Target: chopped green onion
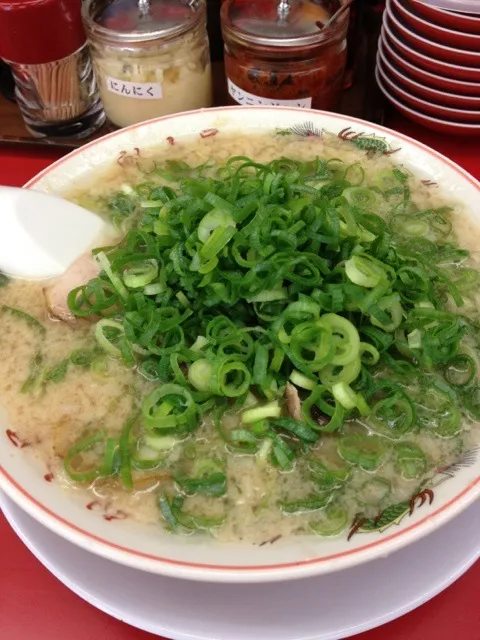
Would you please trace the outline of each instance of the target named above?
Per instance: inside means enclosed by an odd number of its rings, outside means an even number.
[[[348,527],[349,517],[348,510],[332,505],[325,508],[322,519],[311,522],[309,525],[310,530],[314,533],[321,536],[333,536],[338,535]]]
[[[377,262],[373,261],[368,257],[358,256],[356,255],[346,261],[345,266],[346,275],[353,283],[363,287],[372,288],[387,280],[387,276],[386,272]]]
[[[175,480],[180,487],[189,495],[198,494],[213,497],[219,497],[224,495],[227,490],[227,481],[226,476],[222,473],[217,472],[210,475],[197,478],[187,478],[180,476],[176,476]]]
[[[351,388],[351,387],[344,382],[340,382],[332,385],[332,392],[333,396],[345,409],[350,410],[355,408],[357,404],[357,395]]]
[[[84,470],[76,467],[74,463],[75,459],[83,453],[95,447],[97,444],[105,442],[106,436],[104,431],[99,431],[85,438],[71,447],[65,456],[64,461],[64,467],[69,478],[76,482],[86,483],[90,483],[96,478],[100,476],[102,465]]]
[[[358,332],[354,325],[350,321],[343,317],[333,313],[322,316],[321,321],[331,329],[333,336],[333,342],[335,349],[334,355],[331,361],[331,365],[345,365],[353,361],[358,357],[360,350],[360,340]]]
[[[350,474],[350,470],[346,467],[338,469],[329,469],[321,462],[317,460],[310,460],[308,466],[311,473],[310,478],[315,484],[319,491],[323,492],[336,490],[343,486]]]
[[[313,390],[316,385],[314,380],[309,378],[297,370],[293,370],[289,378],[292,383],[301,388],[309,390]]]
[[[318,439],[318,434],[306,424],[298,420],[291,418],[279,418],[273,421],[273,425],[289,432],[301,440],[307,443],[315,443]]]
[[[413,443],[403,441],[397,444],[395,448],[395,463],[396,469],[405,479],[410,480],[419,478],[427,471],[427,458],[423,451],[418,446]]]
[[[123,281],[128,288],[140,288],[150,284],[158,275],[158,264],[155,260],[151,259],[149,260],[136,262],[130,267],[124,270],[123,275]]]
[[[366,471],[374,471],[382,464],[387,448],[385,441],[377,436],[348,435],[340,438],[338,446],[338,452],[340,457],[351,464],[357,465]]]
[[[111,264],[104,252],[99,252],[95,256],[99,266],[103,269],[110,280],[113,286],[120,296],[124,299],[128,298],[128,292],[121,279],[112,269]]]
[[[2,305],[2,311],[10,313],[11,315],[20,319],[24,321],[29,325],[37,330],[43,335],[46,333],[46,329],[37,319],[21,310],[7,306],[8,305]]]
[[[458,354],[451,360],[447,364],[445,368],[445,379],[451,384],[458,387],[463,387],[469,384],[474,378],[476,374],[476,365],[474,359],[465,354]]]
[[[317,385],[308,398],[303,402],[302,409],[302,414],[308,425],[315,430],[327,432],[331,432],[339,430],[343,425],[345,415],[345,411],[343,405],[333,398],[333,405],[325,400],[325,396],[330,392],[324,385]],[[321,411],[326,415],[331,419],[321,427],[312,417],[311,412],[314,406],[318,406]]]
[[[232,216],[228,213],[220,210],[215,209],[204,216],[198,227],[198,238],[202,243],[206,243],[209,239],[214,231],[218,229],[223,229],[227,227],[235,227],[236,223]]]
[[[166,384],[153,390],[144,400],[142,406],[142,413],[145,427],[148,429],[166,429],[177,428],[181,430],[191,430],[196,419],[196,406],[190,393],[184,388],[175,384]]]
[[[246,424],[250,424],[266,418],[279,418],[281,414],[281,408],[277,400],[268,404],[258,407],[244,411],[241,419],[242,423]]]
[[[377,196],[374,191],[368,188],[364,187],[351,187],[344,190],[342,194],[351,205],[361,207],[365,209],[370,209],[376,204],[377,200]]]
[[[118,342],[118,338],[124,335],[124,329],[122,323],[107,319],[102,319],[97,324],[95,330],[95,337],[100,347],[107,353],[112,356],[118,357],[122,357],[122,351],[114,342]],[[111,337],[107,337],[106,332],[107,330]]]
[[[200,359],[193,362],[190,366],[188,372],[188,378],[190,382],[197,390],[205,392],[209,391],[211,389],[211,385],[213,366],[209,360],[205,359]]]
[[[323,509],[329,504],[332,498],[332,494],[328,493],[301,500],[290,502],[281,502],[280,507],[283,512],[288,514],[308,512]]]

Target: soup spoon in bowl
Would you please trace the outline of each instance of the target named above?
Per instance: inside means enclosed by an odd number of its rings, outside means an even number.
[[[17,278],[34,279],[45,279],[59,276],[83,254],[93,247],[108,229],[108,224],[99,216],[69,201],[36,190],[0,186],[0,272]]]

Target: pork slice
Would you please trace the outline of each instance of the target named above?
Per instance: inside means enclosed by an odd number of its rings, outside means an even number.
[[[101,269],[90,252],[79,257],[53,284],[44,287],[43,291],[49,317],[53,320],[59,320],[67,322],[71,322],[75,321],[75,317],[68,308],[67,299],[70,291],[89,282],[93,278],[97,277]]]
[[[285,395],[287,411],[290,417],[303,422],[303,418],[301,410],[301,403],[298,391],[295,386],[288,382],[287,383],[285,389]]]

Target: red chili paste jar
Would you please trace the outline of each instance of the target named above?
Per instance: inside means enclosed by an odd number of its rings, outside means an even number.
[[[225,64],[230,104],[286,106],[332,110],[337,109],[341,97],[346,60],[349,11],[345,9],[329,26],[323,27],[342,5],[345,0],[224,0],[221,11],[222,32],[225,44]]]

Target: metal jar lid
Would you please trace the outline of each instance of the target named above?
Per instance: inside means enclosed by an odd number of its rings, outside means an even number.
[[[153,41],[170,39],[189,31],[205,16],[206,7],[205,0],[85,0],[82,7],[82,15],[85,27],[90,36],[112,44],[138,44],[149,43]]]
[[[250,44],[271,47],[307,47],[321,43],[333,37],[339,27],[344,26],[348,20],[348,10],[343,15],[324,31],[323,27],[344,3],[344,0],[264,0],[260,2],[253,0],[225,0],[221,10],[223,32],[225,37],[231,36],[237,41],[248,46]]]

